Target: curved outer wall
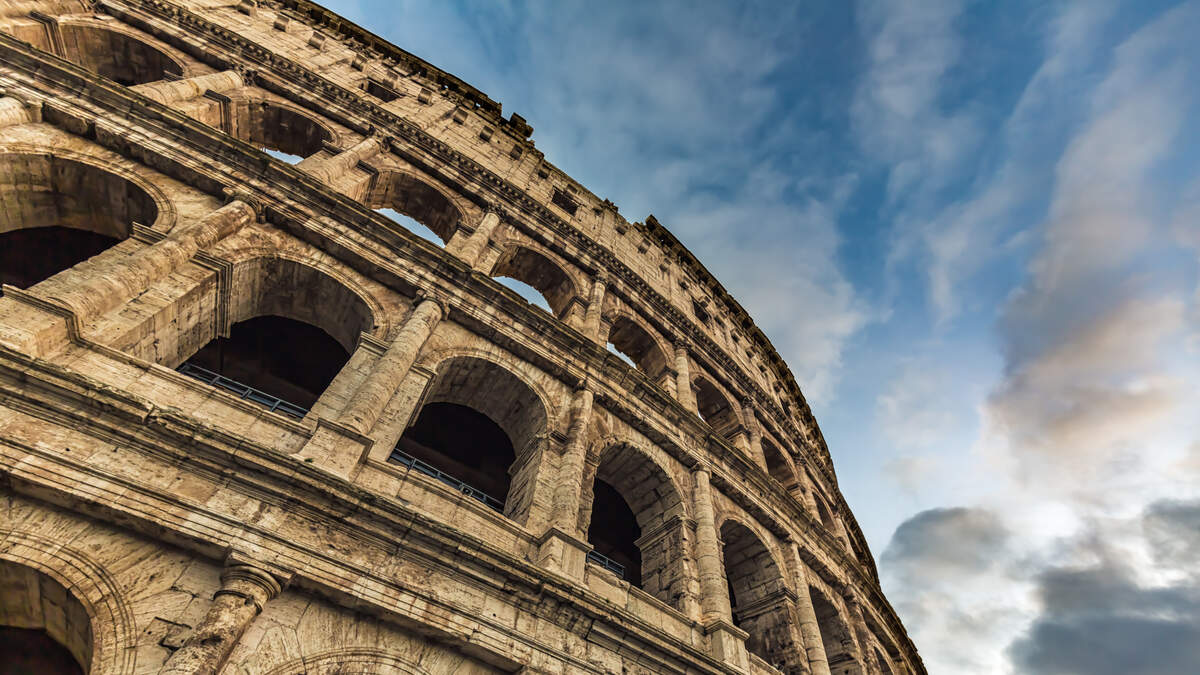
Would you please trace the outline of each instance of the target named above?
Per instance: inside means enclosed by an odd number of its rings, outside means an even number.
[[[0,3],[0,235],[8,268],[0,305],[0,626],[43,629],[91,673],[395,673],[588,672],[925,673],[920,657],[881,591],[870,551],[840,492],[821,432],[785,364],[739,304],[653,216],[634,223],[543,159],[526,121],[460,80],[303,0],[9,0]],[[441,428],[474,425],[498,438],[455,459],[435,438]],[[515,277],[544,294],[551,311],[537,309],[494,280]],[[441,242],[423,240],[381,209],[392,209],[429,227]],[[271,397],[242,388],[242,375],[276,387]],[[608,504],[623,503],[632,515],[622,531]],[[259,350],[238,371],[239,349]]]

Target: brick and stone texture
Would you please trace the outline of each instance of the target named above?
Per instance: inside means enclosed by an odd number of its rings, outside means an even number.
[[[881,591],[871,554],[839,490],[829,452],[800,390],[776,351],[736,301],[652,215],[633,223],[543,158],[524,119],[462,81],[306,0],[1,0],[0,5],[0,539],[0,628],[10,645],[31,634],[50,640],[84,673],[765,673],[925,673],[915,648]],[[548,313],[496,282],[500,276],[522,281],[546,296]],[[417,237],[396,213],[428,227],[437,241]]]

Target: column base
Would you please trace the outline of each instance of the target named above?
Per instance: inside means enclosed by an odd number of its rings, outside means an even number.
[[[538,564],[544,568],[577,581],[583,581],[587,554],[592,550],[593,546],[555,527],[551,527],[543,534],[538,543]]]
[[[745,644],[749,634],[724,619],[718,619],[705,624],[704,630],[709,639],[710,654],[713,658],[744,672],[749,672],[749,658]]]
[[[343,425],[321,418],[317,418],[317,426],[313,434],[296,455],[305,462],[348,481],[357,467],[365,460],[373,444],[372,440]]]

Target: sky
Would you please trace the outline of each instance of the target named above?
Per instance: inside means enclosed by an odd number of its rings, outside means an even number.
[[[325,0],[332,9],[473,85],[532,123],[536,145],[554,163],[634,221],[652,213],[697,255],[749,312],[790,365],[820,424],[846,497],[878,561],[882,584],[932,674],[1200,674],[1200,84],[1200,2],[885,0],[786,2],[413,2],[393,0]]]

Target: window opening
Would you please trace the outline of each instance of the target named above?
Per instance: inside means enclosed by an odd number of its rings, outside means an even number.
[[[416,422],[404,432],[390,459],[395,463],[410,467],[434,478],[502,513],[509,489],[508,470],[515,460],[515,451],[512,442],[502,428],[487,416],[468,406],[445,402],[432,402],[423,407]]]
[[[617,490],[601,479],[596,479],[594,484],[592,516],[587,535],[588,542],[592,544],[597,555],[595,562],[615,572],[633,585],[641,586],[641,554],[635,542],[641,537],[641,530],[631,508]]]

